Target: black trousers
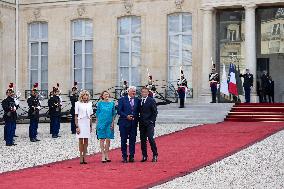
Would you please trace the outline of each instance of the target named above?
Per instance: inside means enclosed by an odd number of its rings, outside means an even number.
[[[154,124],[141,124],[139,128],[140,130],[140,131],[141,149],[143,157],[148,157],[147,152],[147,138],[148,138],[151,148],[153,155],[154,156],[158,155],[157,148],[154,138]]]
[[[180,107],[184,107],[184,104],[185,98],[180,98]]]

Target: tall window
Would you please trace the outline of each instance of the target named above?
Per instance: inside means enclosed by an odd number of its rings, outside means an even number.
[[[189,83],[192,83],[192,15],[189,13],[176,13],[168,16],[168,81],[171,82],[175,81],[179,79],[180,73],[180,68],[182,67],[185,76]]]
[[[80,19],[82,20],[76,20],[72,22],[72,40],[73,70],[73,80],[77,82],[80,89],[93,90],[93,27],[92,20]]]
[[[29,85],[31,89],[34,83],[39,83],[39,86],[41,90],[48,90],[48,24],[45,22],[34,22],[30,24],[29,25]]]
[[[124,17],[119,19],[118,22],[118,31],[119,51],[119,55],[118,60],[119,64],[119,81],[124,80],[128,81],[130,85],[140,85],[140,76],[139,69],[141,62],[141,21],[140,17],[132,16],[128,17]]]

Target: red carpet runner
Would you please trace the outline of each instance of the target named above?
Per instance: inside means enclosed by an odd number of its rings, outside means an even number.
[[[106,164],[100,163],[100,155],[94,155],[88,156],[88,165],[80,165],[78,159],[69,160],[32,168],[0,174],[0,189],[9,188],[39,188],[43,189],[60,188],[66,188],[70,189],[75,188],[146,188],[157,185],[175,178],[189,173],[220,160],[277,132],[284,128],[284,123],[251,123],[229,122],[224,122],[217,124],[212,124],[195,127],[157,138],[159,154],[159,161],[156,163],[149,162],[145,163],[137,162],[141,159],[140,150],[140,144],[137,144],[137,148],[136,163],[131,163],[123,164],[120,159],[121,155],[120,149],[111,150],[110,156],[114,162]]]

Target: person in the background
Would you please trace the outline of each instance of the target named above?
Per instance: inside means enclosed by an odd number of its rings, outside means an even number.
[[[15,104],[14,95],[13,83],[10,83],[9,87],[6,92],[7,98],[5,98],[2,102],[2,107],[4,111],[4,117],[3,117],[5,122],[4,131],[4,139],[6,142],[6,146],[12,146],[16,145],[14,142],[14,138],[16,126],[17,114],[16,110],[18,109],[19,105],[17,105]]]
[[[128,82],[127,81],[123,81],[122,90],[120,96],[121,94],[121,98],[123,96],[127,96],[128,94]]]
[[[263,71],[263,75],[261,77],[261,86],[263,93],[263,102],[267,103],[265,102],[267,102],[267,98],[269,95],[270,87],[269,80],[269,76],[267,72],[268,71]]]
[[[88,139],[90,138],[90,134],[92,131],[92,119],[93,111],[92,104],[90,101],[90,93],[86,90],[84,90],[80,92],[79,99],[80,100],[75,103],[75,116],[76,132],[76,136],[79,140],[80,163],[81,164],[87,164],[86,160],[86,156],[88,145]]]
[[[271,76],[269,76],[269,92],[268,93],[269,103],[274,103],[274,82]]]
[[[127,139],[129,139],[129,162],[134,162],[135,149],[135,145],[137,133],[137,130],[139,115],[140,100],[136,97],[135,98],[136,92],[136,87],[132,86],[131,85],[128,89],[128,95],[120,98],[118,104],[118,113],[120,116],[118,122],[121,140],[121,144],[122,160],[123,163],[127,163]]]
[[[115,104],[114,102],[109,100],[110,95],[107,91],[103,91],[100,97],[101,99],[97,104],[96,119],[97,117],[96,124],[96,128],[97,138],[99,139],[102,156],[102,163],[111,162],[111,161],[108,154],[110,146],[110,139],[114,139],[114,120],[116,115]]]
[[[153,155],[152,163],[153,162],[157,162],[158,154],[157,147],[154,138],[154,131],[156,118],[158,113],[156,103],[154,99],[149,97],[148,98],[149,93],[149,89],[147,87],[143,87],[141,90],[142,100],[141,98],[140,117],[139,125],[141,144],[142,158],[141,162],[146,162],[148,157],[147,152],[147,138],[148,138],[151,148]]]
[[[209,75],[209,79],[211,91],[212,99],[211,103],[215,103],[217,102],[216,97],[217,99],[217,92],[219,80],[219,75],[216,71],[216,70],[215,66],[214,66],[211,71],[212,71]]]
[[[28,99],[27,101],[29,108],[28,115],[30,120],[29,133],[29,137],[31,142],[35,142],[40,141],[37,137],[37,132],[39,120],[39,112],[41,107],[40,102],[38,96],[38,83],[35,83],[32,90],[31,95]]]
[[[246,73],[244,74],[240,74],[239,76],[244,78],[243,86],[244,88],[245,93],[245,97],[246,103],[250,103],[250,97],[251,89],[253,86],[253,74],[250,73],[249,69],[246,69]]]
[[[177,84],[178,86],[178,90],[177,90],[179,97],[180,101],[180,105],[179,108],[184,108],[185,98],[186,98],[187,86],[187,81],[185,77],[184,78],[183,70],[181,70],[181,75],[179,80]]]
[[[78,100],[78,91],[77,82],[74,82],[74,86],[72,88],[72,94],[70,95],[71,107],[70,111],[71,117],[71,132],[72,134],[76,134],[75,118],[75,104]]]
[[[48,115],[50,118],[50,134],[52,134],[52,127],[51,116],[50,111],[51,113],[51,108],[49,105]],[[50,91],[49,95],[48,104],[48,106],[51,102],[52,96],[53,98],[53,91]]]
[[[51,135],[52,133],[52,138],[56,138],[60,137],[59,134],[60,127],[61,111],[61,105],[59,96],[59,92],[58,88],[54,87],[53,90],[53,96],[49,99],[48,104],[50,112],[49,111],[50,115],[51,125],[52,130]]]

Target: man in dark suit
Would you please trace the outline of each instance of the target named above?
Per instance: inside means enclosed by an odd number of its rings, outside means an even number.
[[[76,134],[75,116],[75,104],[78,100],[79,94],[78,96],[78,91],[77,82],[74,82],[74,86],[72,88],[72,93],[70,97],[71,105],[70,113],[72,117],[71,120],[71,132],[72,134]]]
[[[143,158],[142,158],[141,162],[143,162],[147,161],[147,156],[148,158],[147,151],[147,136],[149,141],[153,155],[152,163],[153,162],[157,162],[158,153],[157,151],[157,147],[154,138],[154,130],[156,118],[158,113],[156,103],[154,99],[149,97],[148,98],[149,93],[149,89],[145,87],[143,87],[141,91],[142,98],[141,102],[140,115],[140,120],[139,125],[141,144],[141,149]]]
[[[128,95],[120,98],[118,104],[118,115],[120,115],[118,122],[121,140],[122,161],[123,163],[127,163],[127,139],[129,139],[129,162],[134,162],[135,148],[136,138],[137,134],[137,130],[139,115],[140,101],[136,96],[135,98],[136,92],[136,87],[132,86],[131,85],[128,89]]]
[[[250,103],[250,95],[251,89],[253,86],[253,74],[250,73],[248,68],[247,70],[246,68],[246,73],[244,74],[240,74],[239,77],[243,77],[244,79],[243,85],[245,93],[245,95],[246,103]]]
[[[263,102],[265,102],[266,104],[267,100],[267,95],[269,98],[270,87],[269,76],[267,72],[268,71],[263,71],[263,75],[261,77],[261,86],[263,93]]]

